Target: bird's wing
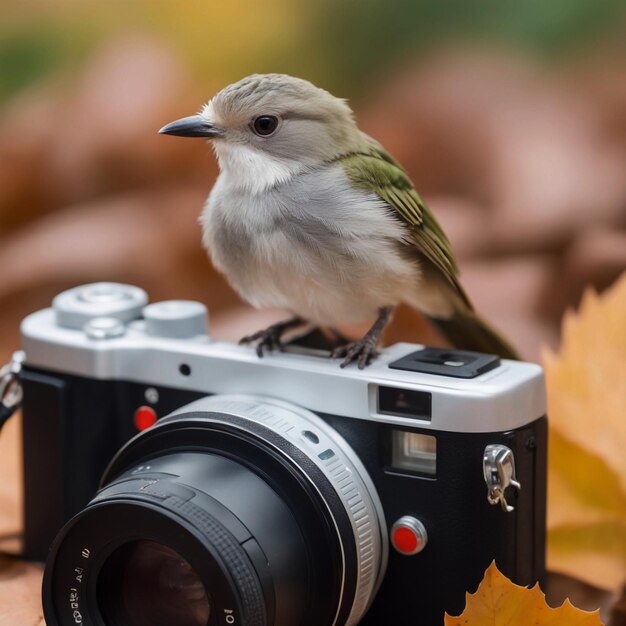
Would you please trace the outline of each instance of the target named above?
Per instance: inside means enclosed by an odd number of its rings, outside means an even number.
[[[355,186],[378,195],[409,228],[409,235],[403,243],[412,246],[415,250],[423,255],[438,269],[469,309],[473,309],[458,279],[459,271],[449,242],[444,232],[428,208],[418,195],[406,173],[398,163],[378,144],[372,140],[371,147],[366,151],[347,155],[341,158],[340,162],[349,178]]]

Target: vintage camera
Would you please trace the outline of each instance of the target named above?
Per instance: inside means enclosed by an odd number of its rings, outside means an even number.
[[[463,610],[466,591],[475,589],[491,561],[518,584],[530,585],[544,576],[546,461],[546,419],[542,372],[538,366],[483,354],[394,344],[363,371],[351,366],[344,369],[319,351],[298,347],[259,358],[251,348],[212,340],[207,334],[207,313],[204,305],[183,300],[148,304],[145,292],[135,286],[98,282],[58,294],[51,307],[28,316],[21,325],[26,362],[23,368],[26,555],[47,560],[42,591],[47,625],[199,626],[203,625],[312,626],[442,624],[445,611],[456,615]]]

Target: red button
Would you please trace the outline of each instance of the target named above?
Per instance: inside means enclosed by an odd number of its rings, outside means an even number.
[[[407,515],[397,520],[391,528],[391,542],[394,548],[401,554],[408,556],[415,555],[423,550],[427,542],[427,533],[423,523],[414,517]]]
[[[139,431],[143,431],[153,425],[157,420],[157,415],[154,409],[148,406],[141,406],[135,411],[134,418],[134,422],[136,427]]]
[[[392,540],[395,548],[400,552],[407,554],[415,552],[418,546],[418,539],[415,534],[411,529],[404,527],[399,527],[394,531]]]

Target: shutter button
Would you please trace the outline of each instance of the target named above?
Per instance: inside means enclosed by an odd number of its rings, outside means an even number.
[[[426,529],[422,522],[411,516],[403,516],[394,523],[391,529],[391,542],[394,548],[401,554],[408,556],[416,554],[422,551],[426,545],[427,541],[427,534]]]

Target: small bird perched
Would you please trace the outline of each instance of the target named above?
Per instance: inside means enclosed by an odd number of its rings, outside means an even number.
[[[224,273],[233,287],[248,302],[257,308],[274,307],[289,310],[295,317],[244,338],[241,342],[255,342],[260,357],[265,349],[281,349],[281,337],[286,330],[310,322],[325,328],[376,320],[364,337],[334,350],[333,356],[343,357],[342,367],[356,360],[361,369],[376,355],[377,342],[396,305],[404,301],[430,317],[455,346],[517,359],[514,350],[476,314],[460,284],[456,263],[447,237],[414,188],[405,171],[379,143],[358,129],[348,103],[304,80],[284,74],[251,75],[221,90],[198,113],[163,126],[159,133],[211,139],[221,170],[202,213],[203,241],[215,266]]]

